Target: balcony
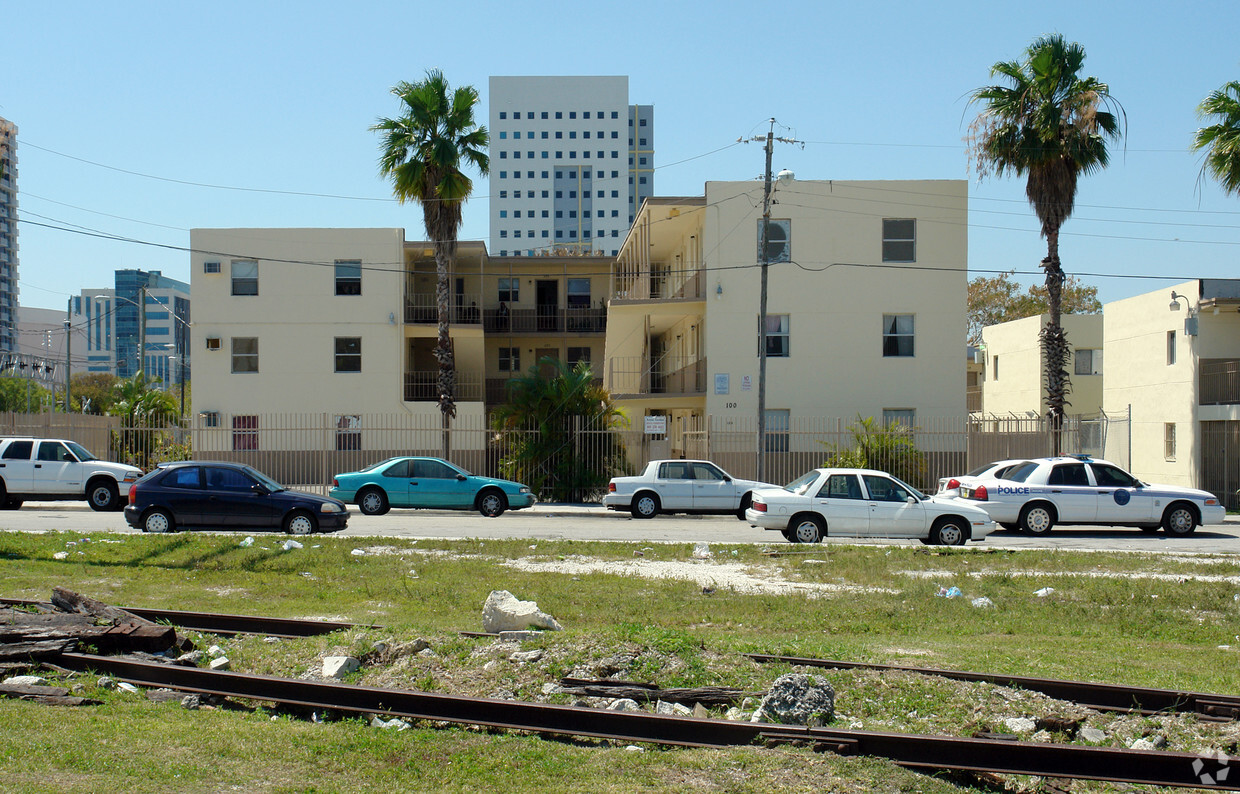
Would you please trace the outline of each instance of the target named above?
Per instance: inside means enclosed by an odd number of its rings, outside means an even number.
[[[1219,405],[1240,404],[1240,359],[1207,359],[1199,362],[1199,405]]]
[[[483,324],[486,332],[524,334],[557,333],[582,334],[600,334],[606,332],[606,309],[601,307],[549,305],[526,308],[496,307],[484,309]]]
[[[449,322],[453,325],[479,325],[481,321],[481,313],[478,307],[481,298],[479,294],[458,293],[450,296],[449,307]],[[405,322],[409,324],[438,324],[438,308],[434,294],[416,294],[405,296]]]
[[[611,359],[608,364],[612,394],[701,396],[706,394],[706,360],[687,357],[665,356],[653,363],[644,357],[619,357]]]
[[[420,371],[406,372],[404,378],[404,393],[403,398],[405,402],[437,402],[439,398],[438,383],[439,370]],[[482,379],[480,374],[462,372],[458,370],[456,374],[456,393],[454,397],[457,402],[482,402]]]

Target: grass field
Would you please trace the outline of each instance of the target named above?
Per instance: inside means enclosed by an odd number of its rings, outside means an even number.
[[[257,536],[252,547],[238,545],[242,536],[194,534],[159,536],[2,533],[0,539],[0,596],[47,599],[56,584],[117,605],[350,621],[375,626],[302,641],[191,635],[201,646],[222,645],[236,671],[297,677],[315,675],[327,654],[367,655],[380,640],[394,646],[425,638],[433,653],[374,655],[349,683],[563,703],[575,700],[543,689],[567,674],[650,681],[665,687],[732,686],[760,692],[788,667],[751,663],[742,652],[824,657],[1229,693],[1240,679],[1240,562],[1237,558],[832,545],[771,557],[759,546],[716,546],[710,559],[694,560],[691,545],[505,541],[416,541],[321,537],[299,538],[305,548],[283,551],[284,536]],[[740,748],[714,751],[618,747],[423,725],[407,731],[380,730],[359,719],[315,723],[260,708],[191,711],[98,686],[94,677],[80,676],[66,681],[103,705],[70,709],[0,699],[0,791],[354,791],[389,788],[425,791],[945,791],[966,790],[968,781],[931,779],[874,759],[847,759],[795,749]],[[910,674],[823,670],[837,692],[837,727],[920,733],[1005,732],[1008,717],[1069,716],[1106,731],[1104,745],[1126,746],[1140,737],[1162,737],[1172,751],[1236,750],[1240,734],[1232,724],[1202,723],[1185,716],[1140,717],[1098,714],[1027,692]],[[481,629],[482,603],[498,588],[539,604],[566,628],[518,646],[458,634]],[[511,662],[514,650],[543,649],[537,663]],[[1010,779],[1010,790],[1038,790],[1035,779]],[[1102,783],[1075,783],[1072,791],[1121,790]],[[955,585],[965,596],[948,600],[935,593]],[[972,606],[983,595],[994,607]]]

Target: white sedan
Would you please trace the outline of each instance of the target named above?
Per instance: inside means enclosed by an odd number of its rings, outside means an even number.
[[[643,519],[653,518],[660,513],[680,513],[734,515],[743,520],[753,491],[758,488],[778,488],[772,484],[733,477],[712,462],[700,460],[671,459],[651,461],[640,475],[611,478],[603,504],[608,510],[629,510],[633,517]]]
[[[981,541],[997,527],[984,510],[959,498],[925,495],[883,471],[864,469],[832,469],[813,469],[783,488],[755,490],[746,518],[752,526],[779,531],[792,543],[817,543],[827,536],[902,538],[917,538],[931,544],[962,545],[968,540]]]
[[[1032,459],[1003,470],[1000,476],[983,477],[969,485],[960,485],[960,496],[982,508],[1004,528],[1019,529],[1038,535],[1048,533],[1056,524],[1075,525],[1132,526],[1152,533],[1161,527],[1170,535],[1188,535],[1199,525],[1222,523],[1227,512],[1215,495],[1206,491],[1178,486],[1146,484],[1110,462],[1085,455]]]

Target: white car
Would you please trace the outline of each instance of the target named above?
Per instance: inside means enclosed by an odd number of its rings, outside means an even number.
[[[743,520],[753,491],[758,488],[778,488],[773,484],[731,477],[728,473],[710,461],[673,459],[651,461],[640,475],[611,478],[603,504],[608,510],[627,510],[636,518],[649,519],[661,513],[680,513],[734,515]]]
[[[992,462],[976,468],[967,474],[956,477],[943,477],[938,480],[938,490],[936,495],[945,496],[959,496],[959,487],[973,485],[979,480],[990,477],[995,478],[1001,477],[1008,468],[1023,463],[1025,459],[1012,459]]]
[[[1085,455],[1029,459],[1002,471],[1002,476],[984,477],[960,488],[960,496],[982,508],[1004,528],[1021,530],[1039,535],[1049,532],[1056,524],[1075,525],[1132,526],[1150,532],[1157,531],[1160,526],[1170,535],[1187,535],[1199,525],[1222,523],[1227,510],[1211,492],[1185,487],[1144,483],[1112,463]]]
[[[931,544],[962,545],[968,540],[981,541],[997,527],[984,510],[959,498],[925,495],[885,472],[867,469],[830,468],[812,470],[783,488],[757,490],[745,515],[751,526],[780,531],[792,543],[818,543],[826,536],[837,537],[917,538]]]
[[[69,440],[20,437],[0,439],[0,509],[19,509],[24,500],[85,500],[97,511],[120,510],[123,506],[122,492],[127,498],[129,485],[137,481],[143,474],[140,468],[124,464],[102,461],[78,444]]]

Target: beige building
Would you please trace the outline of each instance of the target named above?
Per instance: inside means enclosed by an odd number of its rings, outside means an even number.
[[[992,416],[1037,417],[1048,412],[1040,334],[1050,318],[1047,313],[986,327],[982,331],[985,366],[982,384],[985,413]],[[1104,314],[1063,314],[1060,320],[1073,353],[1067,367],[1070,383],[1068,414],[1094,416],[1103,408],[1103,368]]]
[[[774,189],[768,249],[766,419],[769,451],[796,451],[780,445],[817,444],[807,433],[803,442],[787,432],[802,422],[837,416],[847,423],[859,415],[915,424],[924,418],[965,416],[965,360],[958,354],[965,331],[967,247],[967,185],[962,180],[856,182],[779,180]],[[608,318],[603,382],[638,423],[646,416],[667,416],[671,454],[686,449],[677,432],[710,415],[715,429],[755,430],[758,407],[760,251],[763,186],[762,182],[709,182],[702,197],[655,197],[645,202],[617,258]]]
[[[1132,473],[1148,481],[1204,488],[1224,498],[1229,508],[1236,509],[1236,490],[1240,485],[1240,312],[1240,280],[1208,279],[1190,281],[1105,305],[1106,401],[1109,407],[1131,406]]]

